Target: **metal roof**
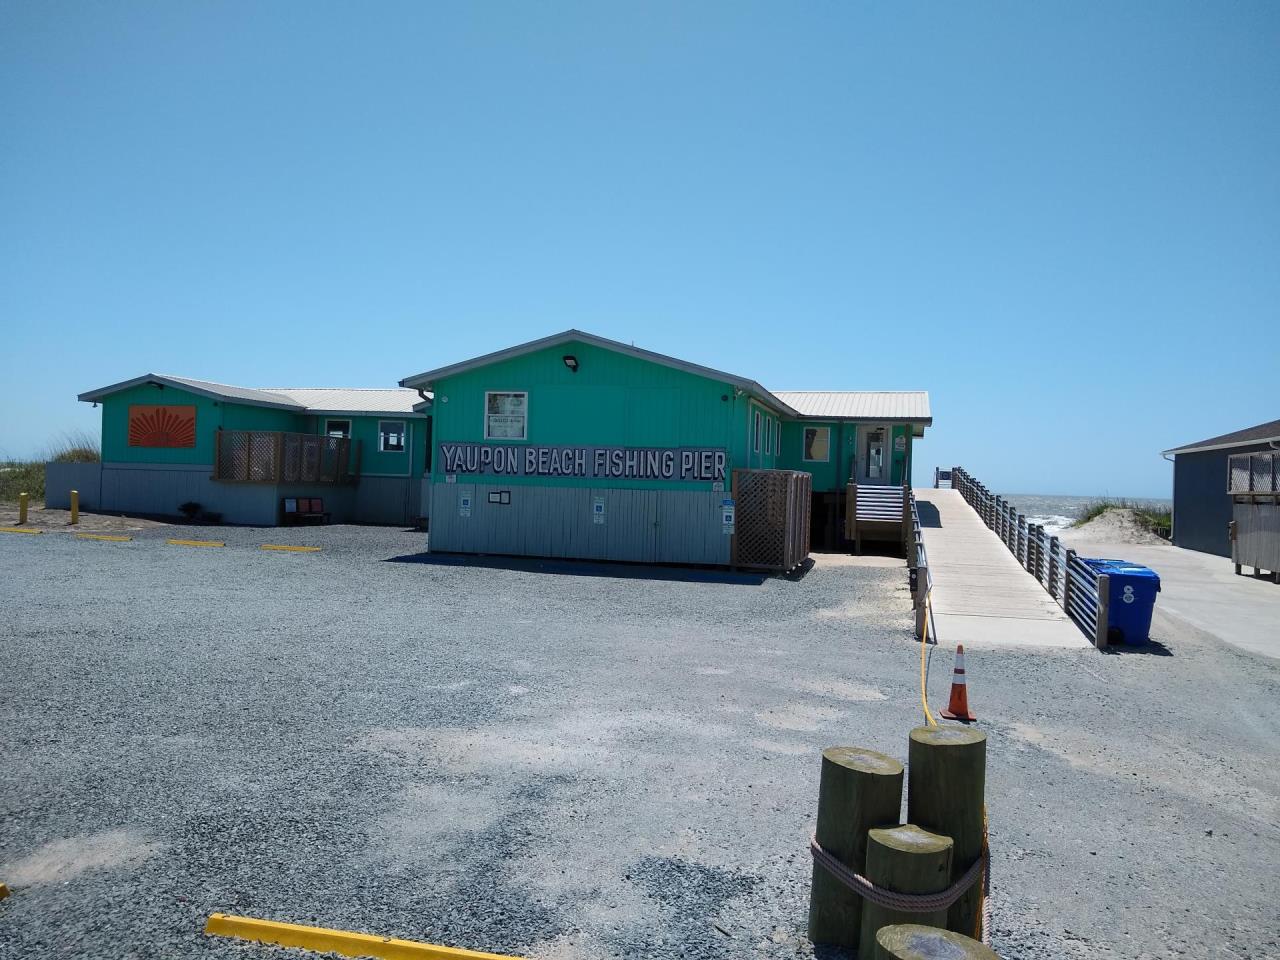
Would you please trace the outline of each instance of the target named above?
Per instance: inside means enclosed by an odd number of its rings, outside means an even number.
[[[757,382],[753,380],[574,329],[570,329],[563,332],[402,379],[399,385],[406,387],[432,389],[436,380],[565,343],[576,342],[585,343],[723,382],[753,395],[787,415],[796,416],[797,412]]]
[[[97,402],[112,394],[147,383],[169,386],[213,399],[227,400],[247,405],[283,409],[299,413],[390,414],[401,416],[425,416],[413,409],[424,402],[416,390],[396,388],[250,388],[170,375],[149,374],[80,394],[77,399],[87,402]]]
[[[928,393],[924,391],[777,391],[776,396],[805,417],[816,418],[906,422],[921,422],[927,425],[932,423]]]
[[[1164,455],[1205,451],[1274,442],[1280,442],[1280,419],[1214,437],[1195,443],[1163,451]]]
[[[227,399],[251,405],[301,411],[305,409],[302,405],[287,397],[264,390],[234,386],[220,383],[170,375],[146,374],[146,375],[80,394],[77,399],[88,402],[97,402],[107,396],[142,384],[153,383],[163,386],[170,386],[215,399]]]
[[[302,405],[310,413],[368,413],[409,414],[414,412],[416,406],[424,402],[417,390],[401,388],[263,388],[272,393],[284,396]]]

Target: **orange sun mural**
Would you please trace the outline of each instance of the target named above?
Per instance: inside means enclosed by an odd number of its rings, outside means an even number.
[[[195,407],[187,405],[156,406],[152,405],[130,405],[129,410],[128,445],[143,447],[167,447],[172,448],[195,447]]]

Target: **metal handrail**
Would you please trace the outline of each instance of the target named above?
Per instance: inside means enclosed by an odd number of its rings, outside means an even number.
[[[960,467],[952,467],[951,483],[982,520],[1005,545],[1027,572],[1032,574],[1070,618],[1099,648],[1106,647],[1109,612],[1109,577],[1092,569],[1063,544],[1058,537],[1047,535],[1041,525],[1028,523],[1026,517],[1001,497],[997,496]]]

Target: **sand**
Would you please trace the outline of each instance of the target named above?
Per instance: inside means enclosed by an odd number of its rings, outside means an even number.
[[[1078,544],[1099,543],[1124,544],[1163,545],[1169,543],[1142,527],[1138,522],[1132,510],[1125,508],[1113,508],[1080,526],[1068,528],[1060,535],[1071,547],[1076,548]]]

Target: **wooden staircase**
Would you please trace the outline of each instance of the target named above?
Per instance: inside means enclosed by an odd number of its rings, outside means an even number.
[[[855,553],[861,553],[862,540],[897,541],[906,544],[911,535],[911,522],[909,486],[872,485],[849,483],[847,487],[845,523],[845,538],[854,542]]]

